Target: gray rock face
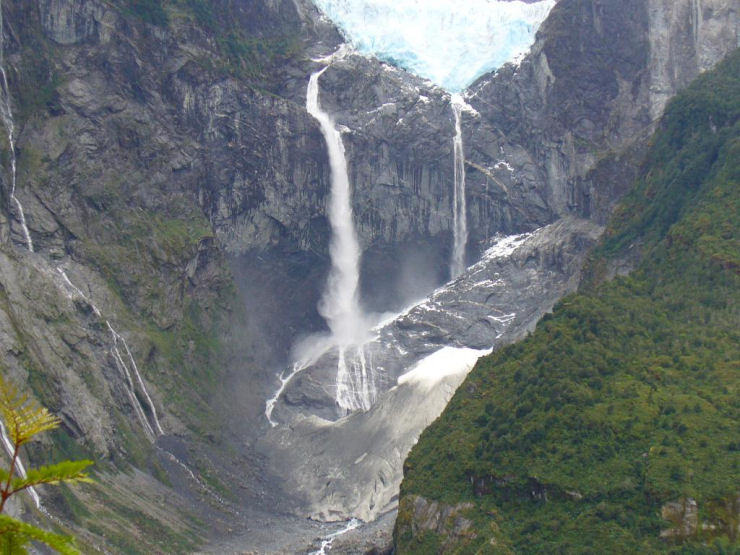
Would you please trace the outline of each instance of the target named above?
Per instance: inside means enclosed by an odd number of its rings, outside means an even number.
[[[704,70],[715,64],[738,45],[738,1],[731,0],[703,3],[701,10],[694,1],[656,2],[641,0],[617,3],[612,2],[561,0],[541,27],[530,55],[518,66],[505,66],[495,76],[481,78],[471,89],[470,103],[481,113],[481,119],[497,130],[496,136],[473,125],[466,143],[472,145],[468,159],[498,177],[491,169],[492,154],[499,153],[512,169],[515,180],[509,188],[509,202],[515,206],[539,204],[552,219],[569,213],[604,221],[631,181],[624,168],[639,162],[639,145],[644,145],[668,99]],[[623,158],[617,179],[605,174],[594,182],[592,172],[602,161],[631,149],[637,154],[632,162]],[[485,176],[470,171],[469,182],[485,182]]]
[[[673,2],[666,0],[650,0],[647,5],[650,31],[648,36],[650,52],[649,74],[650,108],[651,117],[656,118],[661,115],[667,102],[677,91],[684,87],[700,73],[711,68],[729,52],[738,46],[738,27],[740,20],[740,5],[737,1],[715,0],[696,2]]]
[[[39,0],[39,11],[43,28],[49,38],[60,45],[71,45],[91,39],[96,39],[100,37],[100,29],[103,24],[105,10],[101,3],[82,0],[71,1],[67,0]]]

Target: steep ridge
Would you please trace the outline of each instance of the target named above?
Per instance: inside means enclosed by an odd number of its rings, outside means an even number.
[[[740,261],[738,212],[740,173],[740,51],[736,51],[714,71],[703,76],[671,102],[654,138],[637,182],[616,213],[589,262],[580,293],[562,299],[529,338],[480,361],[439,419],[425,431],[407,460],[395,536],[399,553],[555,552],[661,552],[675,543],[695,552],[726,548],[737,543],[737,475],[740,464],[736,441],[739,343],[737,305]],[[631,275],[605,281],[626,257],[638,262]]]

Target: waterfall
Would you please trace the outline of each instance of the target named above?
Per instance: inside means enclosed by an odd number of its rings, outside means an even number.
[[[294,364],[292,369],[286,377],[284,371],[279,377],[281,383],[275,394],[271,398],[267,400],[265,410],[265,416],[272,427],[277,426],[277,422],[272,418],[272,414],[280,396],[281,396],[286,387],[293,377],[307,367],[309,363],[305,361],[294,362]]]
[[[15,206],[22,227],[28,250],[33,252],[33,245],[29,230],[27,226],[23,208],[15,193],[16,189],[17,173],[15,145],[14,143],[15,127],[11,104],[10,92],[5,68],[4,51],[4,24],[2,12],[2,1],[0,0],[0,76],[2,80],[2,91],[0,91],[0,116],[6,129],[9,146],[11,170],[11,183],[10,200]]]
[[[354,343],[362,333],[363,320],[358,298],[360,249],[354,226],[350,195],[350,188],[344,147],[340,133],[336,128],[331,117],[319,107],[319,98],[318,80],[327,67],[311,75],[307,91],[307,110],[319,123],[327,145],[331,171],[331,191],[328,214],[332,232],[330,248],[331,268],[326,288],[319,307],[321,315],[325,318],[333,336],[340,345],[349,345]]]
[[[332,233],[330,246],[331,268],[326,287],[319,305],[319,311],[329,326],[332,341],[338,350],[336,398],[338,404],[343,410],[351,411],[360,409],[367,410],[375,399],[375,384],[365,359],[362,343],[367,330],[367,325],[359,303],[359,267],[361,251],[354,225],[351,203],[351,193],[344,147],[341,135],[330,115],[320,108],[318,80],[328,66],[311,75],[308,83],[306,109],[319,122],[326,144],[331,168],[331,191],[328,214]]]
[[[159,422],[156,409],[148,392],[139,371],[138,367],[125,339],[114,329],[109,320],[104,320],[112,339],[111,353],[118,369],[126,381],[128,395],[136,413],[149,440],[154,442],[157,436],[165,434]],[[56,268],[62,278],[64,287],[68,292],[68,298],[80,298],[92,307],[94,314],[99,318],[103,319],[102,313],[94,303],[77,287],[71,281],[62,268]],[[146,410],[136,394],[137,390],[145,400],[150,410],[151,418],[147,417]]]
[[[465,165],[461,125],[461,114],[466,105],[461,95],[452,94],[451,105],[455,120],[455,135],[453,140],[454,158],[454,182],[453,205],[453,249],[450,267],[451,280],[462,274],[465,268],[465,250],[468,237],[466,215],[465,182]]]
[[[159,423],[155,407],[147,391],[139,372],[134,358],[124,338],[112,327],[110,323],[106,319],[106,324],[112,337],[112,353],[119,371],[125,376],[128,386],[128,392],[134,407],[145,431],[150,440],[154,442],[157,436],[164,433]],[[139,390],[144,397],[151,410],[152,421],[154,425],[153,427],[145,413],[143,404],[141,403],[136,395],[136,386],[132,378],[132,374],[136,377],[136,381],[139,386]],[[122,356],[122,351],[119,347],[119,342],[123,349],[123,353],[127,356]]]

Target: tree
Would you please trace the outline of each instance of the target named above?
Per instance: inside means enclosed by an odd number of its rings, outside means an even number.
[[[9,498],[23,491],[33,491],[36,486],[44,484],[58,484],[64,482],[91,482],[84,470],[93,463],[89,460],[73,461],[66,461],[25,471],[20,460],[20,448],[38,434],[58,427],[60,423],[59,419],[26,394],[21,394],[17,388],[0,375],[0,425],[2,429],[2,440],[9,452],[10,464],[8,469],[0,468],[0,554],[27,554],[25,546],[32,541],[42,542],[64,555],[78,553],[73,538],[48,532],[34,526],[11,517],[3,513]]]

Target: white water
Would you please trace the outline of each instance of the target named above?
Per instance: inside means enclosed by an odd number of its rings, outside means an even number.
[[[0,434],[4,447],[8,454],[8,456],[12,458],[14,450],[13,445],[8,435],[4,424],[0,419]],[[39,495],[34,487],[29,487],[27,490],[37,508],[42,509]],[[16,459],[16,468],[20,476],[25,479],[27,475],[25,468],[19,456]]]
[[[159,421],[155,406],[147,390],[135,360],[124,337],[113,328],[110,321],[106,319],[105,323],[111,336],[112,342],[111,353],[114,358],[117,368],[126,380],[127,392],[136,413],[148,438],[153,442],[158,435],[163,435],[164,433]],[[102,314],[98,307],[77,287],[73,284],[63,269],[58,267],[57,271],[62,278],[65,289],[67,289],[69,298],[79,297],[91,306],[95,315],[102,319]],[[147,416],[143,405],[136,394],[137,385],[140,393],[145,399],[150,410],[151,420]]]
[[[354,518],[349,520],[345,527],[323,538],[320,549],[309,554],[310,555],[326,555],[328,550],[330,550],[334,540],[339,537],[359,527],[362,523],[360,520]]]
[[[319,79],[328,66],[311,75],[307,89],[306,110],[318,121],[327,146],[331,172],[331,191],[328,213],[332,234],[330,248],[331,268],[326,287],[319,306],[319,312],[328,324],[331,334],[331,341],[338,350],[338,363],[336,385],[336,400],[339,406],[346,411],[367,410],[375,400],[376,390],[372,370],[366,360],[362,345],[367,332],[367,323],[359,302],[360,255],[361,251],[354,225],[351,203],[351,193],[344,147],[341,135],[330,115],[321,109],[319,98]],[[330,56],[329,63],[335,58]]]
[[[128,392],[135,409],[150,440],[154,441],[158,435],[162,435],[163,431],[159,423],[155,407],[147,391],[139,372],[134,358],[125,340],[112,326],[106,319],[106,324],[111,334],[113,342],[112,351],[114,358],[119,369],[125,376],[129,387]],[[139,386],[139,391],[143,394],[150,409],[154,426],[152,426],[147,417],[142,404],[138,399],[135,393],[136,387],[132,378],[132,372]],[[119,347],[119,341],[122,346],[129,364],[126,363]]]
[[[285,377],[284,372],[279,376],[281,383],[277,391],[271,398],[267,400],[265,410],[265,415],[272,428],[278,425],[277,421],[273,420],[272,415],[275,406],[286,387],[293,377],[308,366],[307,362],[300,361],[294,363],[292,370]]]
[[[555,4],[555,0],[545,0],[530,4],[519,1],[487,0],[339,0],[314,0],[315,4],[333,21],[360,52],[375,55],[381,59],[404,68],[435,83],[451,92],[461,91],[483,74],[496,69],[524,53],[533,42],[537,29]]]
[[[33,245],[29,230],[27,226],[24,211],[22,205],[16,196],[17,171],[15,145],[15,125],[11,105],[11,100],[9,87],[5,68],[4,51],[4,22],[2,12],[2,2],[0,1],[0,76],[2,79],[2,88],[0,102],[0,116],[6,129],[9,146],[11,170],[11,185],[10,198],[16,208],[23,231],[27,247],[30,252],[33,252]]]
[[[451,264],[451,279],[455,279],[462,274],[465,269],[465,250],[468,238],[466,215],[465,182],[465,165],[461,124],[461,114],[466,105],[461,95],[452,94],[451,104],[455,120],[455,135],[453,140],[454,160],[453,228],[453,250]]]
[[[367,360],[364,345],[360,344],[345,348],[339,347],[336,400],[339,406],[348,412],[359,410],[368,411],[377,398],[376,375],[371,360]]]
[[[328,212],[332,233],[330,248],[331,268],[326,288],[319,307],[320,313],[326,320],[333,337],[340,346],[353,345],[361,336],[364,330],[364,321],[358,298],[360,249],[354,226],[350,195],[351,191],[348,175],[343,140],[330,115],[320,109],[318,79],[327,68],[323,69],[311,75],[307,90],[307,110],[319,123],[327,145],[331,171],[331,190]]]

